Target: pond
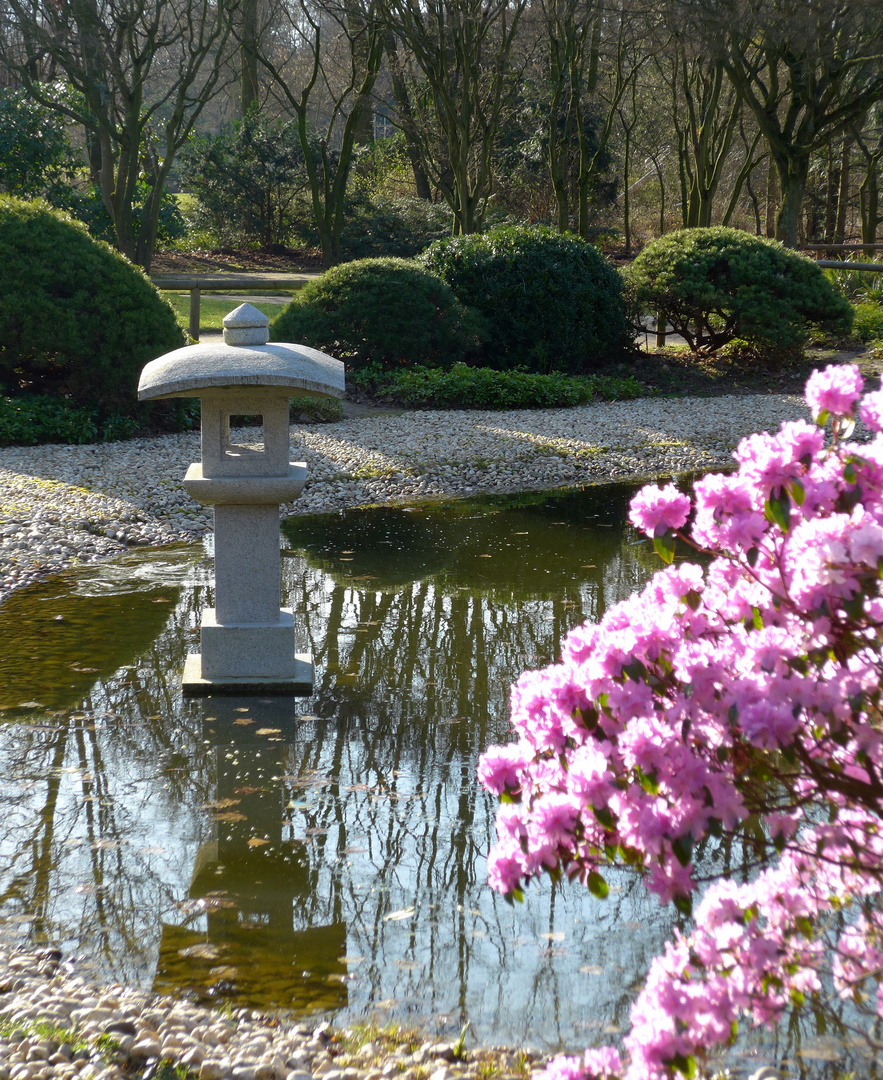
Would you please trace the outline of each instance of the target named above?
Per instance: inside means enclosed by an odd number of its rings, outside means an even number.
[[[6,828],[0,834],[0,931],[23,942],[55,942],[91,975],[212,1001],[346,1017],[369,1014],[457,1033],[465,1022],[479,1043],[529,1044],[543,1050],[604,1042],[627,1026],[628,1010],[652,956],[660,949],[676,920],[625,873],[613,874],[610,898],[598,902],[581,888],[532,885],[524,905],[509,906],[487,887],[485,858],[493,840],[496,803],[474,780],[478,756],[489,744],[508,740],[508,687],[523,669],[553,661],[564,633],[639,587],[659,565],[649,542],[623,523],[632,486],[290,518],[284,525],[283,598],[295,611],[299,651],[311,651],[316,667],[315,693],[308,699],[181,698],[180,675],[186,654],[197,649],[201,610],[213,603],[211,555],[199,545],[142,552],[50,579],[16,593],[0,607],[0,777]]]

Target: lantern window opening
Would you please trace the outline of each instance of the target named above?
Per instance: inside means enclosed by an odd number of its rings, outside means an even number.
[[[266,443],[264,431],[264,415],[251,415],[231,414],[226,417],[224,428],[224,443],[223,452],[225,457],[241,457],[244,453],[266,453]],[[235,430],[240,438],[246,438],[241,429],[248,429],[248,441],[238,442],[233,442],[231,432]]]

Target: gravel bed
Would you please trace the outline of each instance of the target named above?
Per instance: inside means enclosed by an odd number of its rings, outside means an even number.
[[[95,986],[86,981],[52,949],[29,953],[0,948],[0,1080],[176,1080],[184,1076],[198,1080],[390,1080],[516,1080],[528,1077],[535,1058],[530,1052],[512,1053],[503,1049],[460,1052],[456,1044],[415,1037],[397,1044],[368,1029],[335,1031],[327,1024],[296,1023],[243,1008],[223,1013],[181,1000],[121,986]]]
[[[757,430],[777,430],[782,421],[808,415],[801,397],[794,395],[761,395],[692,399],[643,399],[631,402],[594,404],[570,409],[487,412],[430,411],[374,415],[318,427],[295,427],[292,434],[292,460],[306,460],[311,475],[300,499],[282,508],[284,514],[312,513],[362,505],[553,488],[718,468],[731,462],[731,452],[742,437]],[[157,545],[197,540],[212,528],[211,512],[191,500],[180,483],[189,464],[201,458],[197,432],[117,443],[81,446],[56,445],[0,449],[0,602],[14,589],[60,570],[101,559],[138,545]],[[254,442],[255,430],[234,431],[235,442]]]

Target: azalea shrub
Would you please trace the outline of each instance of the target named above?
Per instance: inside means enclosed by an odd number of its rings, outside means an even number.
[[[653,1080],[693,1074],[704,1053],[735,1041],[741,1025],[776,1024],[791,1007],[831,1008],[830,995],[851,1001],[856,1021],[871,1028],[883,1012],[883,735],[880,708],[883,553],[883,390],[865,394],[859,369],[848,365],[812,373],[805,394],[814,421],[786,422],[778,434],[755,434],[738,445],[735,472],[700,479],[689,497],[673,485],[645,487],[631,502],[630,520],[653,541],[665,565],[644,589],[565,637],[560,663],[522,675],[511,691],[512,723],[518,742],[486,751],[478,768],[482,784],[500,797],[496,843],[489,857],[489,882],[508,898],[522,899],[524,884],[542,874],[582,883],[600,898],[607,894],[606,867],[632,867],[658,897],[694,917],[652,963],[621,1048],[592,1048],[581,1058],[557,1058],[546,1070],[548,1080],[596,1077]],[[727,833],[754,869],[739,879],[723,876],[698,892],[697,860]],[[706,552],[706,567],[674,559],[677,547]],[[867,442],[850,441],[858,417],[870,433]]]

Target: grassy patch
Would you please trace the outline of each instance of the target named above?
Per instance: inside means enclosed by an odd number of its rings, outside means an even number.
[[[219,299],[208,297],[201,297],[200,316],[200,329],[222,331],[224,316],[237,307],[241,301],[234,299],[231,295],[231,299]],[[171,303],[178,321],[182,328],[186,330],[189,328],[190,309],[190,292],[175,292],[165,291],[161,294]],[[253,303],[255,307],[272,319],[278,316],[284,308],[277,304]],[[267,295],[269,290],[261,289],[257,295]],[[279,295],[289,296],[288,292]],[[248,295],[243,290],[242,295]]]

